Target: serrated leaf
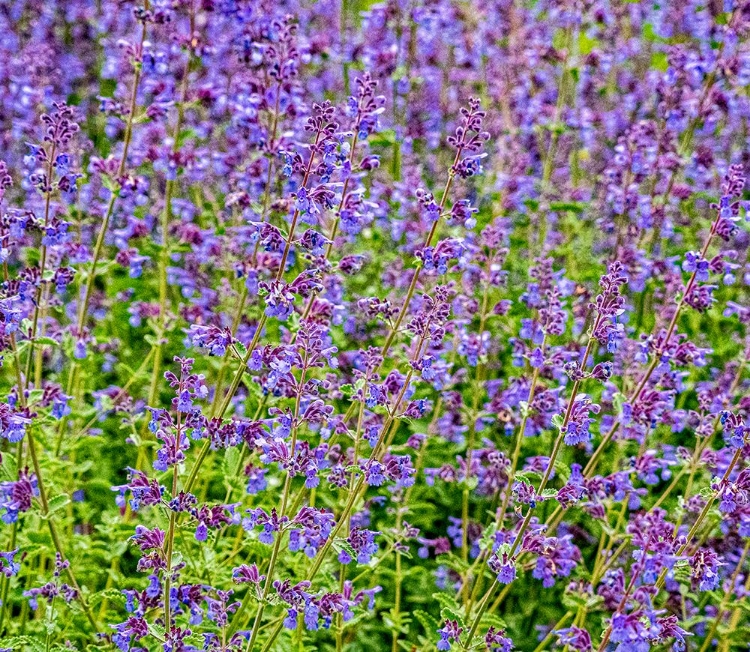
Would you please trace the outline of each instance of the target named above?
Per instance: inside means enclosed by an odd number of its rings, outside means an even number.
[[[126,599],[122,592],[116,589],[109,589],[97,593],[92,596],[90,602],[91,606],[97,606],[106,600],[106,601],[122,605],[126,604]]]
[[[442,607],[451,609],[456,610],[460,609],[458,603],[454,597],[446,593],[438,592],[432,594],[432,598]]]
[[[598,610],[599,606],[604,603],[604,598],[599,595],[594,595],[596,596],[589,597],[585,604],[587,612],[590,612],[594,610]]]
[[[384,620],[390,620],[389,629],[397,631],[404,634],[408,633],[408,625],[411,621],[411,618],[406,613],[402,612],[395,613],[395,609],[391,609],[386,616],[384,614]]]
[[[235,342],[235,347],[240,356],[241,359],[243,359],[247,353],[247,349],[244,344],[238,341]]]
[[[18,472],[16,460],[15,456],[10,453],[3,453],[0,463],[0,473],[6,479],[13,480],[17,479]]]
[[[469,562],[465,561],[460,557],[454,554],[450,553],[449,554],[441,556],[441,561],[447,565],[450,568],[457,571],[462,574],[467,570],[470,566]],[[459,606],[455,604],[456,608]]]
[[[106,175],[101,175],[101,181],[103,186],[107,189],[114,193],[119,193],[119,184],[115,180],[110,177]]]
[[[44,647],[41,642],[34,639],[28,636],[14,636],[2,640],[2,645],[12,650],[32,650],[35,652],[44,652]]]
[[[459,626],[463,628],[464,626],[463,616],[461,615],[460,610],[445,607],[441,609],[441,617],[445,620],[454,620],[458,622]]]
[[[345,383],[347,384],[342,384],[339,389],[346,396],[350,396],[353,394],[354,390],[354,386],[349,383]]]
[[[440,625],[436,619],[425,611],[419,610],[414,610],[413,615],[420,623],[422,625],[426,632],[432,635],[440,628]]]
[[[46,516],[48,518],[55,514],[57,512],[65,508],[71,501],[70,496],[66,494],[60,494],[48,500],[48,510]]]
[[[516,481],[525,483],[533,485],[535,481],[541,480],[542,476],[538,473],[534,471],[526,470],[524,471],[516,472],[515,479]]]
[[[357,557],[357,553],[353,547],[349,543],[346,539],[340,538],[336,538],[333,542],[333,547],[339,552],[344,551],[348,554],[351,559],[356,561]]]
[[[149,623],[148,626],[149,631],[159,639],[162,640],[164,639],[165,629],[163,626],[153,623]]]
[[[505,621],[497,615],[489,613],[485,613],[482,618],[481,622],[488,627],[491,626],[495,627],[497,629],[507,629],[507,625]]]

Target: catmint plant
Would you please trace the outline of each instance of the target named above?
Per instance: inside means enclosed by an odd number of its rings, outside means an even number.
[[[703,3],[405,0],[363,3],[247,0],[16,0],[0,11],[2,103],[0,189],[0,649],[249,652],[292,650],[549,651],[741,650],[746,646],[750,592],[750,233],[748,225],[750,10],[744,2]]]

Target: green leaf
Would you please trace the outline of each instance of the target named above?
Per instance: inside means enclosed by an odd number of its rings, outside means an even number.
[[[579,214],[585,212],[586,204],[582,202],[562,201],[554,201],[550,203],[550,209],[554,211],[567,211]]]
[[[161,625],[149,623],[148,626],[149,631],[160,640],[164,639],[165,632],[165,628]]]
[[[342,538],[336,538],[333,542],[333,546],[338,552],[345,551],[349,555],[351,559],[356,561],[357,557],[357,554],[353,547],[346,540]]]
[[[48,501],[48,510],[45,518],[49,518],[57,512],[65,508],[71,501],[70,496],[66,494],[60,494],[55,496]]]
[[[582,607],[587,603],[587,597],[579,593],[566,591],[561,598],[562,605],[568,610],[575,611]]]
[[[465,561],[460,557],[454,554],[450,553],[449,554],[441,556],[441,561],[447,565],[450,568],[459,572],[463,574],[469,567],[469,563]],[[447,606],[453,607],[455,606],[451,604]],[[458,608],[457,604],[454,608]]]
[[[8,638],[2,640],[2,645],[12,650],[25,651],[32,650],[35,652],[44,652],[44,647],[41,642],[34,639],[28,636],[17,636]]]
[[[103,175],[100,177],[102,181],[102,185],[107,189],[114,193],[119,193],[119,185],[115,180],[110,177],[106,175]]]
[[[539,481],[543,477],[538,472],[526,470],[527,471],[517,472],[515,477],[516,481],[521,482],[534,485],[534,481]]]
[[[692,573],[688,560],[680,560],[675,564],[674,569],[674,577],[676,581],[688,583],[690,581]]]
[[[651,56],[651,68],[662,72],[666,72],[668,68],[668,58],[666,53],[658,51],[659,52],[653,52]]]
[[[396,136],[394,130],[383,130],[369,139],[370,145],[377,147],[387,147],[392,145],[396,140]]]
[[[442,607],[454,610],[459,610],[460,608],[458,603],[454,597],[446,593],[437,592],[432,594],[432,598]]]
[[[579,52],[584,56],[589,54],[599,45],[599,41],[597,39],[589,37],[584,31],[579,36]]]
[[[15,456],[8,452],[2,454],[2,459],[0,462],[0,474],[1,476],[10,480],[17,480],[18,471]]]
[[[481,622],[488,627],[493,626],[497,629],[507,629],[507,625],[505,621],[497,615],[489,613],[485,613],[485,614],[482,618]]]
[[[429,635],[434,636],[434,634],[440,627],[439,622],[432,616],[426,612],[421,610],[414,610],[413,615],[420,623]]]
[[[233,479],[237,472],[237,468],[240,462],[241,457],[241,453],[238,447],[231,447],[226,449],[223,464],[223,471],[226,479]]]
[[[388,614],[384,614],[384,621],[388,626],[391,631],[395,630],[404,634],[408,633],[408,624],[411,622],[411,618],[406,613],[402,612],[396,613],[395,609],[391,609]]]
[[[340,386],[340,390],[344,395],[348,397],[352,395],[354,391],[354,386],[351,384],[347,383]]]
[[[463,617],[460,612],[460,610],[456,610],[446,607],[441,610],[441,618],[444,620],[453,620],[457,621],[460,627],[465,627]]]
[[[125,605],[126,601],[125,597],[122,592],[116,589],[109,589],[97,593],[93,595],[90,602],[92,607],[97,606],[106,600],[106,601],[120,605]]]
[[[589,597],[585,604],[585,607],[588,612],[597,611],[604,602],[604,598],[598,595],[594,595],[596,596]]]
[[[247,353],[247,348],[241,342],[237,341],[236,343],[235,341],[235,347],[242,358],[244,358]]]

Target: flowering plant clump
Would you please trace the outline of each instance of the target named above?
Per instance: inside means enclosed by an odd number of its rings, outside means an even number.
[[[9,0],[0,9],[0,137],[0,650],[141,652],[330,650],[644,652],[648,650],[741,650],[750,641],[750,140],[750,5],[749,1],[387,0],[382,3],[321,0]]]

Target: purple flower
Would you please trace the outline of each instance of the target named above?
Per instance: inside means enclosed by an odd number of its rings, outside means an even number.
[[[375,537],[379,533],[362,528],[353,528],[348,537],[347,542],[356,554],[356,559],[358,564],[368,564],[374,554],[378,552],[378,547],[375,541]],[[345,564],[351,563],[352,559],[346,549],[342,549],[339,554],[338,559],[340,563]]]
[[[233,574],[232,572],[233,580],[237,583],[250,583],[258,585],[266,578],[259,573],[257,566],[253,564],[249,566],[243,564],[243,565],[233,569]]]
[[[165,538],[165,532],[157,528],[150,530],[144,526],[138,525],[134,534],[131,538],[139,547],[143,551],[159,548],[163,546]]]
[[[18,553],[18,549],[6,552],[0,552],[0,571],[7,579],[18,574],[21,567],[20,562],[15,560],[15,558]]]
[[[559,644],[568,646],[573,650],[580,652],[588,652],[592,650],[591,638],[588,632],[584,629],[574,626],[564,629],[556,630],[555,634],[558,638]]]
[[[500,554],[494,553],[488,563],[491,570],[496,574],[498,582],[505,584],[509,584],[515,580],[516,576],[516,561],[515,557],[509,557],[505,551]]]
[[[38,482],[35,474],[30,474],[28,468],[19,471],[17,480],[13,481],[7,481],[0,483],[0,516],[3,522],[7,524],[16,522],[20,513],[26,512],[31,508],[33,498],[39,495]]]
[[[451,650],[451,642],[457,642],[464,629],[459,626],[457,621],[453,620],[446,620],[443,627],[437,630],[440,637],[440,639],[437,644],[437,650]]]
[[[707,549],[702,549],[694,554],[690,561],[693,582],[698,585],[699,590],[704,591],[710,591],[718,588],[720,581],[718,570],[722,564],[719,560],[717,553],[713,550]]]

